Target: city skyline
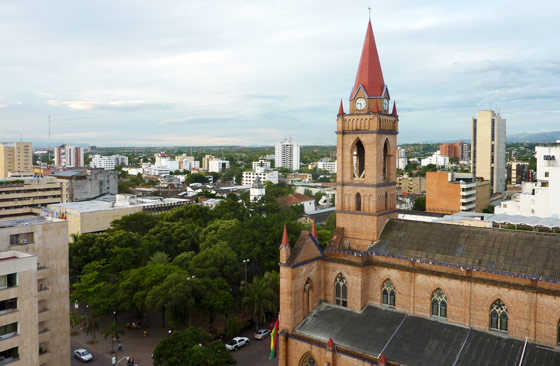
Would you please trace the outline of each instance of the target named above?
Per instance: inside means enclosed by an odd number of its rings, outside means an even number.
[[[345,4],[326,2],[322,6],[292,1],[270,4],[258,2],[172,3],[162,4],[114,2],[65,6],[24,1],[0,4],[0,47],[8,51],[0,63],[0,122],[4,140],[48,141],[48,118],[51,114],[52,141],[109,146],[142,145],[271,145],[291,135],[298,144],[334,145],[336,112],[341,98],[348,109],[349,85],[353,85],[368,18],[368,1]],[[500,1],[489,4],[478,1],[458,5],[435,1],[419,4],[407,0],[389,4],[373,3],[371,19],[386,83],[392,96],[396,96],[400,122],[399,143],[463,139],[470,136],[471,118],[481,109],[499,109],[508,121],[508,134],[558,130],[560,78],[560,50],[555,47],[555,17],[560,14],[560,6],[548,0],[535,9],[529,3]]]

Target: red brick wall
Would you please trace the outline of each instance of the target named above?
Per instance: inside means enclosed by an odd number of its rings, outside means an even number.
[[[426,175],[426,211],[449,214],[455,213],[461,211],[460,194],[461,191],[460,184],[453,184],[448,181],[448,172],[428,172]]]

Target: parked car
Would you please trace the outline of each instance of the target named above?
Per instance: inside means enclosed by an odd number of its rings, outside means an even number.
[[[93,356],[88,350],[84,349],[78,349],[73,351],[74,355],[74,356],[84,362],[88,362],[92,360],[93,358]]]
[[[236,337],[226,344],[226,349],[232,351],[249,344],[249,339],[246,337]]]
[[[268,326],[267,329],[271,331],[273,330],[276,324],[275,322],[271,322]]]
[[[254,338],[258,340],[262,340],[266,338],[266,337],[270,335],[271,331],[272,330],[266,329],[260,329],[255,333]]]

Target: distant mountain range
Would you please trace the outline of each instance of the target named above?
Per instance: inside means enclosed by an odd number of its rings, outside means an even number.
[[[541,143],[553,143],[560,139],[560,131],[553,131],[551,132],[529,133],[525,133],[510,135],[507,136],[507,142],[518,142]]]

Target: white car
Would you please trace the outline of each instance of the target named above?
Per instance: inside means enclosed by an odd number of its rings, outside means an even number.
[[[84,349],[78,349],[73,351],[74,355],[74,356],[84,362],[88,362],[92,360],[93,358],[93,356],[88,350]]]
[[[226,344],[226,349],[232,351],[249,344],[249,339],[246,337],[236,337]]]

